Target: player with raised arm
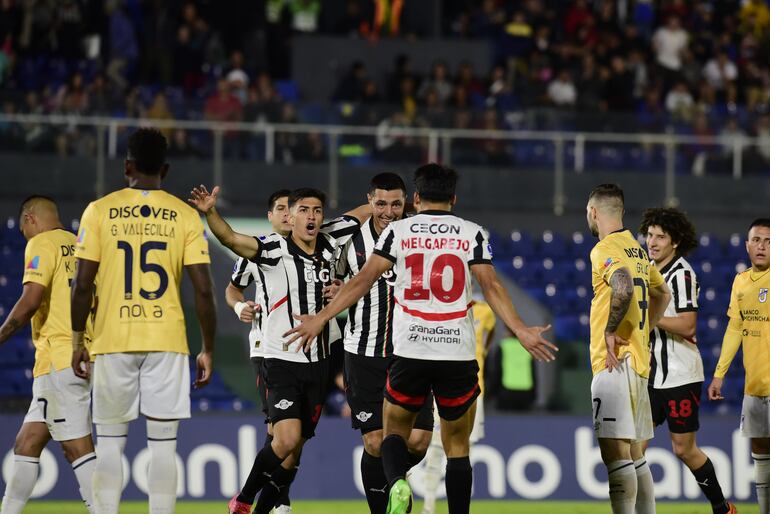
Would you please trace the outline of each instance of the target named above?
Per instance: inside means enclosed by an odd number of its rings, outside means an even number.
[[[4,343],[31,320],[35,358],[32,402],[16,437],[13,468],[7,482],[0,512],[4,514],[20,514],[31,496],[38,477],[40,454],[51,439],[59,442],[66,458],[71,464],[80,488],[80,493],[89,512],[95,512],[92,499],[91,480],[96,459],[91,434],[90,395],[90,382],[75,376],[70,366],[72,356],[69,288],[75,269],[74,245],[76,236],[62,227],[56,203],[48,197],[32,196],[22,202],[19,215],[19,229],[27,240],[24,259],[23,292],[0,329],[0,344]]]
[[[392,222],[379,238],[375,250],[359,273],[343,286],[328,306],[315,316],[297,315],[302,324],[288,331],[291,343],[299,342],[306,351],[310,349],[328,321],[364,296],[381,276],[393,268],[396,275],[393,347],[394,356],[387,375],[384,411],[384,438],[381,448],[386,477],[390,486],[387,514],[404,514],[411,504],[411,490],[405,478],[409,463],[407,442],[416,418],[430,392],[434,394],[441,419],[441,433],[447,458],[446,486],[450,512],[456,514],[469,513],[472,479],[472,470],[469,458],[469,439],[479,390],[471,305],[471,274],[478,280],[485,297],[496,313],[538,360],[552,361],[556,347],[542,338],[542,333],[549,327],[528,327],[521,321],[492,265],[488,236],[480,226],[453,215],[450,210],[455,203],[456,171],[437,164],[429,164],[416,169],[414,203],[418,214],[404,220]]]
[[[644,212],[640,233],[645,236],[647,249],[653,265],[659,270],[672,293],[671,300],[663,316],[650,334],[651,369],[648,383],[653,422],[656,427],[667,420],[674,453],[690,470],[712,506],[714,514],[737,513],[736,508],[725,500],[712,462],[696,443],[696,433],[699,427],[699,408],[704,378],[702,361],[695,337],[698,306],[699,283],[696,273],[685,258],[698,245],[695,228],[683,211],[673,208],[652,208]]]
[[[82,216],[76,247],[77,268],[72,289],[72,367],[77,375],[87,377],[90,371],[81,367],[89,358],[89,351],[96,356],[93,366],[93,415],[97,430],[99,456],[93,477],[94,503],[99,514],[114,514],[118,512],[123,483],[122,459],[128,433],[128,423],[141,413],[146,417],[148,446],[150,454],[148,475],[149,509],[152,514],[174,513],[177,487],[176,442],[179,420],[190,417],[190,399],[189,352],[180,292],[183,270],[189,274],[194,290],[196,312],[201,328],[203,347],[197,358],[196,387],[204,387],[211,379],[216,317],[213,291],[209,268],[209,252],[201,219],[193,209],[160,188],[169,168],[166,162],[167,141],[156,129],[142,128],[130,135],[124,173],[128,186],[89,204]],[[83,346],[83,332],[90,307],[94,283],[97,305],[94,327],[94,339],[90,350]]]
[[[272,444],[273,430],[268,416],[267,395],[263,365],[264,358],[262,329],[263,321],[267,314],[267,305],[269,301],[264,275],[256,264],[240,256],[235,264],[232,275],[225,292],[226,302],[234,311],[239,320],[252,326],[248,337],[250,358],[255,374],[257,391],[267,425],[267,435],[265,445]],[[288,220],[288,197],[292,191],[285,189],[273,192],[268,199],[268,218],[274,233],[286,236],[291,230]],[[280,490],[276,506],[276,514],[290,513],[289,484]],[[253,284],[255,288],[255,301],[247,301],[244,296],[244,290]],[[264,489],[260,497],[266,494]]]
[[[334,331],[329,324],[325,324],[316,346],[305,352],[298,352],[300,345],[292,346],[283,334],[295,325],[294,314],[315,314],[324,305],[324,292],[333,279],[338,251],[356,231],[371,209],[367,205],[323,225],[325,196],[321,191],[306,188],[293,191],[289,197],[291,233],[285,237],[275,234],[258,238],[234,232],[216,210],[217,186],[210,193],[201,185],[191,192],[190,202],[205,214],[211,231],[222,244],[240,256],[255,262],[263,273],[269,300],[267,307],[267,319],[263,321],[264,369],[268,392],[268,413],[273,426],[273,440],[258,453],[246,482],[240,492],[230,500],[228,507],[231,513],[248,514],[258,493],[269,481],[277,491],[292,482],[297,471],[296,464],[304,442],[314,436],[327,391],[330,345]],[[273,508],[271,502],[259,502],[255,512],[266,513]]]
[[[643,442],[654,437],[647,383],[650,369],[649,338],[650,327],[656,326],[669,303],[670,294],[661,274],[650,262],[648,256],[630,232],[623,227],[624,199],[622,190],[615,184],[604,184],[592,189],[587,204],[587,220],[590,231],[600,239],[591,252],[592,278],[594,294],[590,315],[590,355],[593,377],[591,388],[594,417],[594,429],[598,439],[602,458],[608,470],[610,503],[614,514],[652,514],[656,511],[652,476],[644,455]]]
[[[720,357],[711,383],[708,389],[709,400],[724,400],[721,392],[725,376],[739,348],[743,346],[743,362],[745,370],[745,384],[740,426],[742,435],[751,439],[751,453],[754,460],[755,482],[760,514],[770,514],[770,329],[768,325],[770,318],[770,304],[767,299],[770,288],[770,218],[761,218],[752,222],[748,232],[746,248],[752,266],[736,276],[733,283],[728,311],[729,321],[723,340]]]
[[[368,293],[349,309],[344,339],[345,357],[345,379],[347,399],[352,412],[351,420],[353,427],[361,432],[364,448],[360,464],[363,486],[371,514],[384,514],[388,503],[387,486],[380,451],[383,438],[383,391],[385,387],[388,367],[393,356],[393,314],[394,306],[393,285],[395,277],[391,271],[379,278]],[[367,197],[372,209],[372,216],[365,221],[347,244],[340,262],[340,272],[348,280],[357,274],[371,255],[380,236],[390,223],[403,218],[406,202],[406,187],[401,177],[393,173],[381,173],[372,178]],[[432,400],[426,402],[418,416],[408,441],[410,468],[422,460],[430,442],[433,425]]]

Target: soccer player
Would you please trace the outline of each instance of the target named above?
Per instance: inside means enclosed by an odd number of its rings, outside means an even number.
[[[39,472],[39,459],[43,449],[51,439],[59,442],[75,473],[83,500],[89,512],[94,513],[92,497],[91,480],[96,460],[91,434],[90,399],[90,382],[75,377],[70,366],[72,351],[69,323],[70,312],[69,285],[75,270],[74,244],[76,236],[63,228],[55,201],[43,196],[32,196],[22,203],[19,215],[19,227],[27,241],[24,259],[23,291],[21,296],[0,328],[0,344],[4,343],[28,322],[32,322],[32,337],[36,349],[33,373],[33,398],[15,442],[13,467],[7,483],[0,511],[4,514],[20,514],[33,491]]]
[[[754,461],[755,481],[760,514],[770,514],[770,335],[767,325],[770,318],[770,305],[767,300],[770,287],[770,218],[754,220],[749,228],[746,247],[752,267],[736,276],[733,283],[728,311],[729,323],[724,336],[719,360],[708,392],[710,400],[722,400],[722,387],[726,373],[739,347],[743,345],[743,362],[745,369],[745,385],[741,419],[741,433],[751,439],[751,450]]]
[[[476,341],[476,358],[479,368],[478,376],[480,393],[476,403],[476,411],[474,419],[474,425],[470,435],[470,441],[471,447],[484,437],[484,374],[485,360],[490,346],[493,340],[496,321],[494,312],[488,303],[474,295],[472,310],[473,315],[474,333]],[[425,493],[422,514],[435,514],[436,493],[441,476],[440,466],[444,452],[441,445],[440,426],[433,433],[427,454],[424,472],[424,483]],[[436,423],[440,425],[440,420]]]
[[[370,512],[374,514],[384,514],[388,502],[387,487],[380,451],[383,438],[383,392],[386,382],[388,366],[393,358],[393,312],[394,308],[393,285],[395,278],[392,273],[387,273],[378,279],[369,291],[349,310],[344,339],[345,378],[347,399],[352,412],[352,426],[361,432],[364,448],[360,465],[362,480]],[[393,173],[381,173],[372,178],[367,198],[372,209],[372,215],[351,238],[344,250],[340,270],[348,280],[356,275],[371,255],[380,236],[390,223],[403,218],[406,201],[406,187],[401,177]],[[418,415],[408,441],[410,466],[414,466],[422,460],[430,442],[433,425],[432,400],[426,402]]]
[[[587,220],[590,231],[600,239],[591,252],[592,278],[594,293],[590,315],[590,354],[593,377],[591,388],[594,417],[594,426],[603,460],[608,469],[610,502],[614,514],[654,514],[655,504],[652,475],[643,454],[643,442],[654,437],[647,383],[650,369],[649,338],[650,326],[656,326],[670,300],[669,291],[658,269],[651,265],[648,256],[630,232],[623,228],[624,198],[622,190],[612,183],[596,186],[590,194],[587,205]]]
[[[674,453],[690,469],[704,494],[711,503],[714,514],[736,513],[735,507],[725,500],[711,460],[696,444],[696,432],[699,427],[699,407],[704,377],[702,360],[695,339],[699,287],[697,275],[684,257],[698,246],[695,228],[683,212],[673,208],[654,208],[645,211],[639,232],[645,236],[648,254],[654,266],[659,270],[672,293],[671,300],[663,316],[650,334],[651,364],[649,391],[653,422],[656,427],[667,420]]]
[[[321,414],[329,380],[329,356],[333,330],[329,324],[325,324],[317,345],[311,350],[299,353],[300,345],[291,345],[283,334],[295,324],[294,314],[316,313],[324,305],[324,291],[332,281],[338,252],[358,228],[370,209],[366,206],[323,225],[325,196],[321,191],[306,188],[293,191],[289,197],[291,233],[285,237],[275,234],[257,238],[234,232],[216,210],[217,186],[210,193],[203,186],[193,189],[189,201],[205,214],[211,230],[220,242],[235,253],[256,263],[264,274],[268,300],[267,319],[263,327],[264,360],[263,365],[268,391],[268,416],[273,425],[273,441],[258,453],[246,482],[240,492],[229,501],[228,508],[233,514],[248,514],[257,494],[269,480],[277,490],[292,482],[297,471],[296,464],[305,441],[313,437]],[[256,513],[265,514],[272,508],[271,504],[262,505],[258,503]],[[283,461],[292,458],[288,465]]]
[[[203,225],[197,213],[180,200],[160,189],[169,167],[166,161],[167,141],[157,129],[140,128],[129,137],[124,176],[129,186],[89,204],[82,216],[76,247],[77,268],[72,289],[72,365],[77,375],[85,377],[90,374],[80,366],[89,359],[89,352],[83,345],[83,332],[93,289],[96,283],[97,308],[94,324],[94,338],[90,352],[96,356],[93,368],[93,414],[97,429],[99,456],[93,478],[94,500],[98,514],[114,514],[118,512],[123,483],[122,456],[128,433],[128,423],[141,413],[145,416],[150,459],[148,475],[149,509],[154,514],[174,513],[177,492],[176,442],[179,420],[190,417],[190,390],[189,353],[180,293],[183,269],[187,272],[193,285],[196,311],[201,327],[203,347],[197,358],[196,387],[204,387],[211,379],[216,317],[209,267],[210,258]]]
[[[497,314],[519,338],[524,346],[540,360],[551,361],[556,347],[542,338],[542,333],[549,327],[528,327],[519,318],[491,263],[491,253],[487,234],[480,226],[453,215],[450,210],[455,203],[456,171],[437,164],[429,164],[416,169],[414,203],[418,215],[391,223],[379,238],[374,251],[360,272],[342,287],[333,300],[316,316],[299,315],[302,324],[288,331],[292,345],[296,340],[308,351],[329,320],[366,294],[378,278],[395,266],[394,357],[388,370],[383,414],[384,438],[381,448],[383,463],[390,488],[387,514],[404,514],[411,504],[411,490],[405,476],[409,465],[407,443],[416,418],[429,392],[433,391],[441,420],[441,435],[447,457],[446,487],[450,513],[469,513],[472,479],[472,470],[469,458],[469,439],[479,392],[471,307],[471,273],[480,284],[485,297]]]
[[[273,429],[268,417],[267,396],[263,366],[262,325],[267,313],[267,286],[264,281],[264,276],[255,263],[240,256],[235,264],[231,280],[226,289],[225,295],[227,304],[233,309],[240,320],[251,325],[249,336],[250,360],[254,369],[258,394],[267,425],[266,445],[271,445]],[[271,224],[273,232],[285,237],[291,230],[288,220],[288,199],[291,192],[285,189],[272,193],[268,200],[268,219]],[[289,493],[290,484],[278,491],[270,491],[269,488],[263,489],[260,499],[264,496],[264,502],[268,502],[268,495],[276,495],[279,499],[275,502],[276,514],[286,514],[291,512]],[[245,301],[244,290],[252,284],[255,286],[255,301]]]

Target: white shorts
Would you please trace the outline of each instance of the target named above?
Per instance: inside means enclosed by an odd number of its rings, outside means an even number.
[[[751,438],[766,438],[770,437],[770,396],[759,397],[755,396],[745,395],[743,399],[740,428],[742,435]]]
[[[33,397],[28,411],[24,419],[24,423],[41,422],[46,424],[52,438],[56,441],[68,441],[82,438],[91,434],[90,389],[90,382],[75,376],[72,368],[66,368],[59,371],[52,370],[49,374],[36,377],[33,382]]]
[[[188,355],[170,352],[134,352],[134,353],[97,354],[93,367],[93,414],[95,424],[112,424],[125,423],[137,418],[140,412],[143,416],[165,420],[184,419],[190,417],[190,374],[188,360]]]
[[[635,441],[642,441],[652,439],[654,433],[649,396],[647,387],[648,380],[640,376],[631,368],[629,359],[625,359],[611,374],[608,370],[603,370],[594,376],[591,384],[592,404],[594,416],[594,428],[597,438],[624,439]]]
[[[480,394],[476,400],[476,409],[473,428],[469,440],[471,444],[475,444],[485,437],[484,422],[484,399],[483,394]]]

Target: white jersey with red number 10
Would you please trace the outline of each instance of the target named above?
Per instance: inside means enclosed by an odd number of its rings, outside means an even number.
[[[395,304],[393,326],[393,350],[395,355],[414,359],[462,361],[475,359],[475,338],[471,306],[472,302],[470,266],[476,264],[491,264],[491,249],[486,231],[476,224],[465,220],[445,211],[424,211],[415,216],[391,223],[378,240],[374,253],[392,261],[397,278],[394,288]]]

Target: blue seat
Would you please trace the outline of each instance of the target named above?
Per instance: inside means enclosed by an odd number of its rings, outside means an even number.
[[[299,92],[298,87],[296,82],[291,80],[277,80],[274,84],[277,93],[283,100],[288,102],[295,103],[299,100]]]
[[[536,246],[530,234],[524,231],[516,230],[512,230],[509,235],[510,243],[510,251],[513,256],[532,257],[536,252]]]
[[[588,234],[581,232],[574,232],[570,237],[568,248],[570,255],[574,258],[579,258],[589,260],[590,258],[590,253],[596,241],[593,237]]]
[[[567,257],[567,244],[565,239],[561,234],[555,233],[549,230],[545,230],[541,235],[537,244],[538,253],[544,257],[549,257],[553,259],[561,259]]]
[[[558,341],[568,342],[577,340],[580,336],[580,327],[579,316],[574,314],[555,316],[553,323],[555,339]]]

